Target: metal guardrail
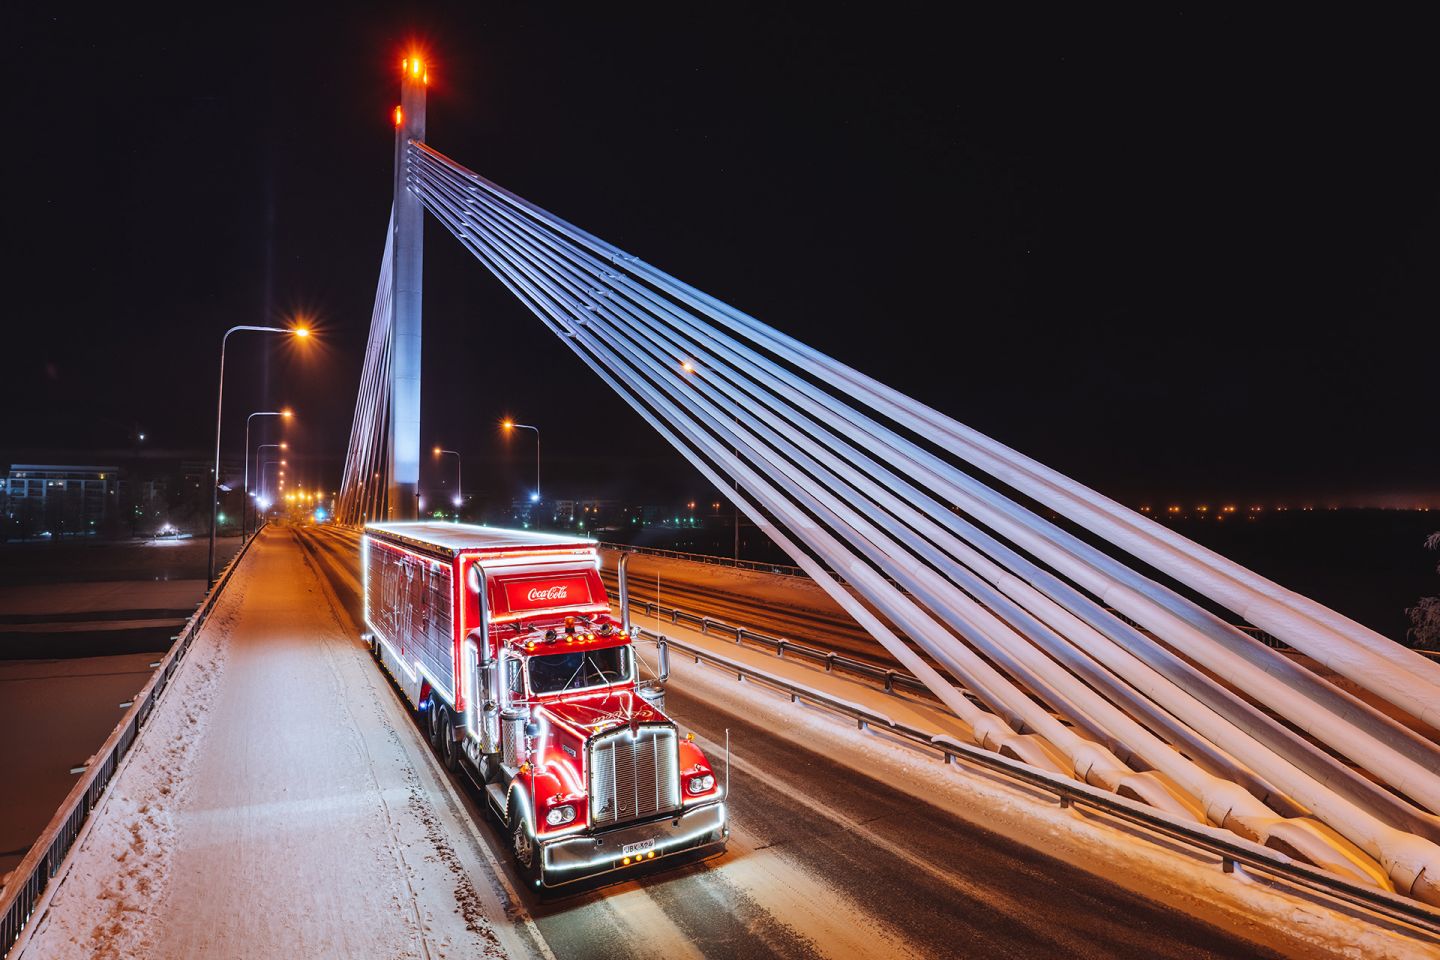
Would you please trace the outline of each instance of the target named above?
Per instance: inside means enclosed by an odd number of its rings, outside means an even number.
[[[1293,649],[1288,644],[1261,628],[1246,624],[1230,624],[1236,629],[1249,635],[1266,646],[1279,650]],[[1149,628],[1120,611],[1112,607],[1106,607],[1102,608],[1107,612],[1124,623],[1138,630],[1148,632]]]
[[[616,551],[627,551],[648,555],[775,574],[806,579],[810,578],[800,567],[781,564],[771,564],[654,548],[599,541],[599,547]],[[1267,646],[1277,649],[1291,649],[1288,644],[1264,630],[1250,625],[1236,624],[1236,628],[1249,634]],[[1106,606],[1105,611],[1134,628],[1144,630],[1144,626],[1120,611]],[[844,582],[840,575],[831,572],[838,582]],[[1428,656],[1426,651],[1418,651]]]
[[[631,603],[653,617],[668,616],[672,624],[690,623],[696,626],[702,634],[709,635],[713,632],[732,636],[736,644],[752,643],[769,649],[782,659],[788,656],[823,665],[827,674],[837,670],[881,682],[886,693],[894,693],[897,688],[907,689],[929,696],[929,689],[922,681],[905,671],[887,668],[802,644],[792,640],[771,636],[745,627],[651,602],[636,600]]]
[[[1237,865],[1255,875],[1373,914],[1435,943],[1440,943],[1440,909],[1376,888],[1359,885],[1259,845],[1223,833],[1217,829],[1173,820],[1151,808],[1077,781],[1064,778],[943,735],[938,736],[895,721],[864,706],[792,682],[643,627],[635,627],[636,634],[685,653],[699,663],[706,662],[735,674],[738,681],[758,682],[787,694],[793,704],[804,701],[850,717],[860,730],[880,730],[936,751],[947,765],[958,759],[1055,797],[1060,807],[1090,810],[1124,822],[1169,841],[1184,844],[1218,858],[1223,872],[1233,873]]]
[[[596,544],[603,549],[676,559],[716,566],[722,566],[810,579],[800,567],[792,565],[743,560],[633,545],[602,541]]]
[[[243,557],[255,539],[253,535],[238,550],[163,657],[157,663],[155,671],[133,700],[106,741],[92,756],[80,778],[0,892],[0,957],[7,956],[23,933],[48,886],[65,861],[92,812],[96,809],[120,764],[137,739],[142,728]]]

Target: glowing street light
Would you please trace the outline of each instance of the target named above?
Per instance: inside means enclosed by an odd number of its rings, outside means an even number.
[[[533,431],[535,435],[536,445],[536,480],[535,489],[529,498],[533,502],[539,502],[541,495],[540,470],[540,436],[538,428],[532,425],[522,424],[507,419],[501,422],[502,428],[508,432],[517,429],[523,429]]]
[[[228,329],[222,338],[218,384],[214,455],[212,474],[210,481],[211,516],[207,562],[207,583],[213,584],[215,577],[215,545],[218,511],[219,489],[219,470],[223,401],[225,354],[229,336],[240,331],[285,334],[303,339],[309,337],[309,330],[302,326],[290,328],[253,325],[237,325]]]
[[[277,494],[275,499],[279,499],[278,491],[284,487],[284,473],[283,466],[287,463],[283,458],[263,461],[259,473],[259,479],[258,484],[262,491],[266,489],[265,480],[265,472],[270,466],[275,465],[280,467],[277,473]],[[257,499],[257,504],[261,504],[261,509],[267,509],[274,502],[271,498],[262,493],[261,497]],[[280,446],[278,444],[264,446]]]
[[[277,449],[283,451],[288,450],[288,442],[282,441],[277,443],[263,444],[257,446],[256,450],[257,468],[259,464],[259,458],[263,455],[263,451],[267,449]],[[256,501],[264,496],[264,481],[260,469],[257,469],[257,488],[261,491]],[[267,463],[276,463],[281,461],[273,460]]]
[[[456,451],[445,449],[437,445],[433,448],[434,454],[437,459],[446,454],[455,455],[457,462],[457,470],[456,493],[453,499],[453,503],[457,509],[456,514],[456,521],[459,522],[459,508],[463,502],[462,467],[462,461],[461,454]]]
[[[287,419],[292,418],[293,412],[287,408],[279,411],[260,411],[254,412],[247,417],[246,424],[244,496],[242,500],[242,543],[247,535],[247,527],[248,503],[251,496],[249,485],[250,445],[249,447],[250,427],[250,421],[256,416],[278,416]],[[278,446],[284,449],[285,445],[282,441],[282,444],[264,446]]]

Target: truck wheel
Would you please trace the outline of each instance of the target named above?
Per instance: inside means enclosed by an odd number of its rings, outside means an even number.
[[[451,712],[442,706],[439,721],[440,737],[441,741],[439,747],[440,756],[446,769],[453,773],[458,773],[460,769],[460,747],[455,738],[455,729]]]
[[[530,832],[523,815],[512,802],[509,815],[512,851],[517,865],[517,871],[527,886],[533,889],[538,887],[541,874],[539,862],[540,852]]]
[[[431,693],[430,704],[425,717],[425,729],[432,748],[439,755],[442,749],[441,744],[441,715],[444,709],[442,702]]]

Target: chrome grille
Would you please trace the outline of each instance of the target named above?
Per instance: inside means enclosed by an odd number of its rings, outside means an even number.
[[[595,827],[605,827],[651,816],[679,808],[677,740],[674,728],[667,726],[642,726],[633,735],[629,728],[621,728],[592,739],[588,760],[591,824]]]

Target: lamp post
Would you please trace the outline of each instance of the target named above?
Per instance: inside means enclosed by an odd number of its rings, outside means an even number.
[[[284,474],[283,468],[288,461],[282,459],[264,461],[260,468],[258,478],[258,484],[262,490],[261,499],[264,500],[265,478],[265,471],[269,466],[278,464],[282,468],[278,472],[278,477],[283,478]],[[257,504],[257,508],[262,509],[268,509],[269,501],[267,500],[263,505]],[[278,486],[283,487],[283,479],[278,480]]]
[[[538,502],[541,496],[540,473],[540,435],[537,427],[530,425],[522,424],[509,420],[504,420],[501,425],[505,430],[522,429],[534,431],[536,440],[536,482],[535,489],[530,498],[532,502]]]
[[[284,450],[288,449],[288,442],[282,441],[275,443],[258,445],[255,450],[255,458],[257,462],[257,488],[263,491],[263,478],[260,474],[261,470],[258,460],[265,449],[277,449]],[[246,459],[247,487],[246,494],[247,503],[250,498],[248,487],[248,472],[250,460],[250,453],[247,444]],[[246,529],[242,512],[242,539],[244,538]],[[288,410],[281,413],[287,416],[291,415]]]
[[[210,488],[211,512],[207,562],[207,584],[214,583],[215,553],[219,490],[219,468],[223,403],[225,352],[229,336],[236,332],[243,331],[288,334],[301,338],[306,338],[310,334],[306,327],[289,328],[253,325],[237,325],[228,329],[222,338],[220,357],[213,468]]]
[[[459,512],[463,499],[462,470],[462,459],[459,452],[436,446],[433,451],[437,459],[446,454],[455,456],[457,461],[457,470],[456,493],[453,501],[456,508],[456,522],[459,522]]]
[[[250,498],[249,483],[250,448],[249,443],[251,420],[258,416],[280,416],[288,419],[293,416],[292,410],[288,408],[280,411],[255,411],[247,417],[246,426],[244,477],[244,485],[242,503],[242,543],[247,535],[247,525],[248,503]]]
[[[287,461],[283,459],[268,460],[259,462],[263,449],[288,449],[288,444],[282,441],[278,443],[260,445],[256,451],[259,467],[257,471],[257,486],[260,498],[264,496],[265,484],[264,469],[273,464],[285,465]]]

